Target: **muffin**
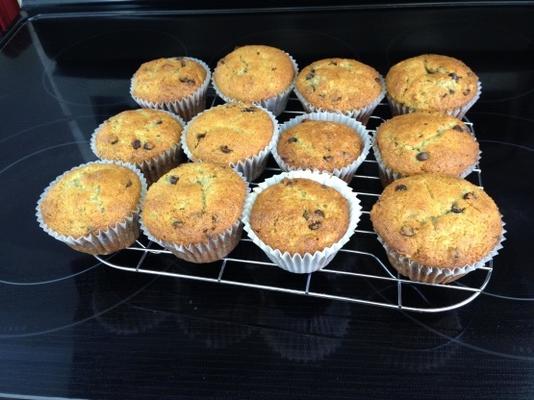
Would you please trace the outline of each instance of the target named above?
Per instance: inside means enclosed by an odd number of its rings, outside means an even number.
[[[243,178],[230,168],[210,163],[185,163],[168,172],[149,188],[141,216],[141,227],[148,238],[174,253],[178,258],[195,263],[206,263],[215,261],[224,257],[234,249],[240,239],[242,228],[240,221],[244,203],[249,188]]]
[[[437,113],[414,112],[410,114],[400,115],[384,122],[378,127],[373,148],[379,167],[380,176],[384,185],[398,178],[427,172],[445,174],[463,178],[472,172],[480,157],[479,145],[469,128],[460,120],[455,117]]]
[[[353,119],[339,114],[322,112],[318,113],[305,114],[294,118],[282,125],[277,145],[273,146],[272,154],[283,171],[298,169],[309,169],[328,172],[348,182],[351,180],[356,170],[366,157],[370,147],[370,139],[364,126]]]
[[[182,146],[186,155],[193,161],[202,161],[213,162],[217,164],[230,166],[244,175],[248,180],[252,180],[259,176],[264,169],[270,149],[276,140],[278,129],[278,125],[273,115],[266,110],[257,106],[245,105],[241,103],[229,103],[208,109],[196,117],[188,124],[182,137]]]
[[[297,64],[291,56],[280,49],[263,45],[248,45],[239,47],[219,60],[213,74],[213,85],[218,95],[226,102],[236,101],[259,105],[278,115],[284,110],[297,73]]]
[[[136,240],[139,234],[138,215],[146,189],[146,182],[140,172],[134,166],[119,162],[96,161],[75,167],[56,178],[44,191],[39,199],[36,210],[37,219],[42,229],[56,239],[81,252],[97,255],[109,254],[129,246]]]
[[[481,86],[478,78],[470,68],[459,60],[447,56],[431,54],[425,54],[399,62],[390,69],[386,77],[386,85],[390,106],[393,114],[404,114],[416,111],[434,111],[462,118],[480,96]]]
[[[372,208],[371,219],[373,226],[386,250],[387,255],[392,265],[399,273],[416,281],[432,283],[449,283],[483,265],[498,252],[504,233],[500,212],[492,199],[480,188],[465,180],[456,177],[434,174],[420,174],[397,180],[386,187],[379,200]]]
[[[343,114],[357,119],[365,124],[369,117],[385,95],[383,79],[375,69],[367,65],[352,59],[333,58],[316,61],[304,68],[298,75],[296,81],[295,92],[307,112],[321,111],[329,111]]]
[[[282,268],[294,273],[310,273],[325,267],[352,235],[359,219],[360,209],[359,201],[348,185],[338,178],[326,173],[306,171],[293,171],[274,176],[257,186],[247,201],[243,220],[245,228],[253,242],[260,247],[273,262]]]
[[[141,107],[166,110],[178,114],[187,121],[205,108],[206,94],[211,76],[209,68],[203,61],[189,57],[175,57],[171,58],[162,58],[143,63],[131,79],[130,93],[132,97]]]
[[[155,181],[166,172],[179,164],[181,157],[180,139],[184,124],[178,116],[161,110],[140,109],[124,111],[106,120],[95,130],[91,139],[91,147],[93,152],[98,158],[108,160],[117,160],[134,164],[141,170],[150,183]]]

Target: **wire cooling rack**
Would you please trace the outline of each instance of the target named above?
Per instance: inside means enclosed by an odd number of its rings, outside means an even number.
[[[178,259],[168,251],[142,237],[132,246],[109,257],[95,256],[99,261],[111,267],[122,270],[257,289],[363,304],[380,307],[426,313],[436,313],[455,309],[470,303],[482,292],[489,282],[493,267],[492,261],[455,282],[447,285],[416,282],[401,277],[389,264],[384,251],[378,242],[369,219],[370,209],[382,191],[376,160],[371,153],[354,176],[350,184],[361,201],[363,210],[362,218],[351,239],[325,269],[309,274],[292,274],[277,267],[264,254],[245,234],[235,250],[221,261],[209,264],[192,264]],[[367,126],[373,136],[377,126],[390,115],[386,103],[380,103]],[[304,112],[296,97],[291,97],[285,112],[278,117],[279,122],[283,122]],[[281,171],[271,158],[264,174],[254,182],[252,186]],[[482,187],[481,170],[478,166],[467,179]],[[223,102],[211,91],[210,102],[212,106]],[[464,118],[465,123],[474,131],[472,123]]]

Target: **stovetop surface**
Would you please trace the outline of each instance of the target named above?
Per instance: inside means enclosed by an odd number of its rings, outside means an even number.
[[[0,397],[23,395],[86,398],[363,398],[421,399],[425,398],[530,399],[534,396],[534,258],[532,250],[534,160],[532,154],[534,147],[534,7],[423,8],[286,13],[167,15],[39,15],[19,25],[0,50],[0,197],[1,201],[0,264]],[[87,142],[93,129],[107,117],[136,105],[128,96],[129,79],[141,62],[163,56],[192,55],[214,67],[217,60],[238,45],[253,43],[272,44],[290,52],[302,67],[316,59],[333,56],[358,58],[385,74],[389,66],[406,57],[426,52],[443,53],[462,59],[477,72],[483,84],[483,96],[467,116],[474,122],[483,153],[481,164],[484,186],[500,206],[508,231],[505,247],[496,259],[492,280],[484,293],[471,304],[455,311],[429,316],[321,300],[116,271],[51,239],[38,228],[34,215],[35,202],[42,189],[57,175],[74,165],[94,159]]]

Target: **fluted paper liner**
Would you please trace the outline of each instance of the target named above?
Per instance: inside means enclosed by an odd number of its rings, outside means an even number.
[[[221,233],[208,238],[206,242],[202,242],[185,244],[179,244],[161,240],[151,234],[149,230],[143,223],[143,216],[141,213],[140,224],[142,231],[149,240],[172,252],[178,258],[194,263],[209,263],[223,258],[229,254],[237,245],[241,239],[242,229],[242,223],[239,217],[228,229]],[[243,180],[247,191],[246,201],[249,195],[248,190],[248,184],[243,176],[238,173]]]
[[[384,162],[379,149],[377,139],[378,130],[373,137],[372,144],[373,152],[379,168],[379,174],[381,182],[384,187],[386,186],[395,180],[402,178],[406,176],[387,167]],[[476,159],[474,163],[467,167],[459,176],[460,178],[464,178],[471,174],[478,164],[481,158],[482,152],[479,147],[479,151]],[[473,132],[469,126],[468,127],[469,132],[473,137],[476,141],[476,138]]]
[[[167,102],[153,102],[134,96],[133,89],[135,81],[135,77],[132,77],[130,85],[130,94],[134,101],[143,108],[147,108],[163,110],[180,115],[185,121],[189,120],[194,116],[206,108],[206,96],[210,80],[211,80],[211,72],[207,64],[201,60],[191,57],[182,57],[183,59],[187,59],[196,62],[204,68],[206,72],[206,76],[204,81],[195,92],[181,99]]]
[[[252,102],[255,106],[260,106],[272,112],[276,116],[280,115],[285,109],[287,104],[290,93],[293,90],[298,72],[298,65],[294,58],[288,53],[284,52],[290,59],[293,65],[294,72],[294,76],[292,81],[286,89],[277,95],[266,99]],[[241,100],[230,97],[224,94],[218,87],[216,83],[214,78],[212,78],[212,84],[217,95],[221,98],[226,102],[238,102]]]
[[[503,221],[501,234],[498,244],[480,260],[472,264],[465,265],[460,267],[444,268],[430,266],[419,263],[397,252],[387,245],[383,239],[377,234],[378,241],[382,244],[386,252],[388,258],[391,264],[401,275],[405,276],[414,281],[438,284],[446,284],[454,281],[475,270],[483,266],[494,257],[497,255],[499,250],[503,248],[502,243],[504,242],[506,230],[504,228],[505,224]]]
[[[294,273],[310,273],[321,269],[328,265],[340,249],[347,243],[354,232],[361,216],[361,209],[360,202],[356,195],[346,183],[340,179],[327,173],[314,172],[310,170],[296,170],[273,176],[258,185],[253,191],[246,201],[243,217],[244,228],[251,240],[259,247],[263,250],[270,260],[281,268]],[[297,253],[292,254],[288,252],[282,253],[279,249],[274,249],[261,240],[253,230],[250,224],[250,214],[255,201],[258,195],[267,188],[280,182],[286,178],[291,179],[300,178],[309,179],[332,188],[339,192],[348,202],[350,210],[349,221],[347,230],[340,240],[328,247],[320,251],[313,253],[306,253],[302,255]]]
[[[295,85],[294,90],[297,97],[301,103],[303,107],[308,113],[317,112],[331,112],[344,115],[348,117],[353,118],[363,123],[364,125],[367,124],[369,118],[373,113],[376,108],[384,98],[386,94],[386,89],[385,82],[382,76],[380,75],[380,82],[382,89],[380,93],[376,99],[372,102],[366,106],[361,108],[342,111],[339,111],[326,109],[312,105],[297,88]]]
[[[273,126],[273,130],[272,137],[268,145],[257,154],[239,161],[235,163],[231,163],[230,166],[245,177],[248,182],[252,181],[262,174],[267,163],[269,154],[278,141],[279,129],[278,123],[274,115],[268,110],[260,106],[255,105],[257,108],[267,113],[271,119]],[[182,148],[188,159],[194,162],[208,161],[210,160],[202,160],[194,157],[187,144],[187,135],[189,128],[193,122],[203,114],[223,105],[220,105],[200,113],[187,124],[182,134],[181,140]]]
[[[477,93],[469,102],[462,106],[448,109],[437,110],[448,115],[456,117],[462,119],[470,108],[474,105],[479,98],[481,94],[482,89],[482,85],[479,80],[477,83]],[[398,102],[391,97],[388,92],[387,98],[390,108],[392,114],[395,115],[406,114],[418,111],[416,108],[406,106]]]
[[[180,141],[170,148],[154,157],[135,164],[141,171],[149,184],[156,182],[159,178],[171,169],[177,166],[183,158],[181,148]],[[94,131],[90,140],[90,146],[92,151],[99,159],[104,160],[99,153],[96,144],[96,136],[105,123],[109,118],[107,120],[102,122]],[[182,128],[182,132],[185,127],[185,123],[180,116],[164,110],[156,110],[166,113],[178,122]]]
[[[139,214],[147,189],[147,184],[145,179],[141,172],[132,164],[116,161],[106,161],[101,160],[82,164],[74,167],[55,178],[45,189],[38,200],[36,208],[36,216],[40,227],[48,234],[56,239],[65,243],[72,248],[78,251],[95,255],[104,255],[112,253],[130,246],[139,237],[139,226],[138,222]],[[44,220],[41,210],[41,204],[48,192],[63,176],[72,171],[93,164],[115,164],[132,170],[139,177],[141,185],[141,195],[136,209],[129,215],[122,220],[104,230],[81,237],[76,237],[63,235],[51,229]]]
[[[360,155],[353,162],[342,168],[333,169],[332,171],[324,170],[318,172],[327,172],[332,174],[347,182],[351,181],[353,176],[357,169],[367,157],[371,146],[371,138],[367,132],[365,126],[358,121],[345,115],[328,112],[317,112],[298,116],[288,121],[280,126],[278,139],[283,132],[295,126],[305,120],[309,120],[335,122],[345,125],[354,130],[357,135],[362,139],[362,149]],[[271,151],[274,158],[277,163],[283,171],[302,169],[298,167],[288,165],[279,155],[277,149],[278,142],[273,146]]]

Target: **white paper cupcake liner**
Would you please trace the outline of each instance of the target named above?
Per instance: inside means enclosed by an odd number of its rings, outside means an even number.
[[[293,65],[294,72],[294,76],[292,81],[286,89],[277,95],[263,100],[257,101],[252,102],[252,104],[263,107],[271,112],[276,116],[280,115],[285,109],[287,104],[290,93],[293,90],[297,75],[298,75],[298,65],[294,58],[289,54],[284,52],[290,59]],[[212,78],[212,84],[217,95],[226,102],[237,102],[241,101],[241,100],[225,95],[219,88],[216,83],[214,78]]]
[[[134,165],[117,161],[104,161],[101,160],[82,164],[72,168],[60,175],[47,186],[41,195],[37,203],[36,210],[36,216],[40,227],[48,234],[56,239],[65,243],[72,248],[78,251],[95,255],[104,255],[109,254],[130,246],[139,237],[139,223],[138,225],[139,214],[147,189],[147,184],[143,175]],[[63,176],[69,172],[91,164],[114,164],[131,169],[139,178],[141,183],[141,194],[139,202],[135,210],[128,216],[115,224],[104,230],[81,237],[76,237],[63,235],[51,229],[46,223],[41,212],[41,204],[48,192]]]
[[[378,241],[382,244],[386,252],[388,258],[392,266],[402,275],[407,277],[411,280],[428,283],[441,284],[446,284],[454,281],[475,270],[483,266],[490,260],[497,255],[499,250],[503,248],[502,243],[504,242],[506,230],[504,229],[505,223],[503,222],[501,236],[497,245],[485,256],[477,262],[459,267],[447,268],[442,268],[425,265],[412,260],[408,257],[402,255],[394,250],[377,234]]]
[[[442,113],[462,119],[470,108],[474,105],[479,98],[481,94],[482,89],[482,85],[479,80],[477,83],[477,93],[469,102],[462,106],[458,107],[440,110]],[[392,115],[406,114],[418,111],[416,108],[406,106],[394,100],[388,93],[387,98],[390,108]]]
[[[155,182],[163,175],[171,169],[179,165],[183,157],[180,142],[177,143],[177,144],[156,156],[135,164],[141,171],[145,177],[149,185]],[[96,136],[107,120],[101,123],[94,131],[90,140],[90,147],[95,156],[102,160],[107,160],[99,154],[96,144]],[[181,117],[165,110],[158,110],[167,114],[177,121],[184,131],[185,123]]]
[[[380,74],[380,81],[382,88],[380,93],[376,99],[371,103],[366,106],[361,108],[343,111],[330,110],[315,106],[311,104],[297,88],[295,85],[294,92],[301,103],[303,107],[308,113],[317,112],[331,112],[344,115],[348,117],[353,118],[361,122],[365,125],[376,108],[384,98],[386,94],[386,89],[385,82],[382,76]]]
[[[242,225],[241,218],[238,218],[233,225],[220,234],[207,238],[206,242],[193,243],[187,244],[179,244],[161,240],[151,234],[149,230],[144,224],[142,215],[141,214],[140,223],[142,231],[149,240],[172,252],[178,258],[194,263],[210,263],[221,259],[228,255],[238,244],[242,235]],[[245,178],[239,174],[246,186],[247,194],[245,200],[245,205],[249,194],[248,184]]]
[[[374,135],[372,143],[373,152],[379,168],[379,176],[382,184],[385,188],[389,184],[395,180],[402,178],[406,176],[387,167],[384,162],[380,152],[376,138],[378,131]],[[481,158],[482,152],[479,147],[479,151],[475,162],[466,168],[458,177],[464,178],[471,174],[478,164]],[[475,135],[468,125],[467,127],[470,134],[476,139]]]
[[[314,172],[310,170],[296,170],[273,176],[258,185],[253,191],[246,201],[243,216],[244,228],[251,240],[259,247],[263,250],[270,260],[281,268],[294,273],[310,273],[319,270],[328,265],[343,245],[347,243],[353,234],[361,215],[361,209],[360,202],[356,195],[346,183],[340,179],[327,173]],[[313,253],[306,253],[302,255],[297,253],[292,254],[275,249],[263,242],[256,234],[253,230],[250,224],[250,216],[255,200],[260,193],[267,188],[280,182],[286,178],[290,179],[301,178],[309,179],[332,188],[339,192],[349,202],[350,212],[349,221],[347,230],[340,240],[328,247],[320,251]]]
[[[235,163],[231,163],[230,166],[245,177],[248,182],[252,181],[261,175],[265,168],[271,150],[276,144],[278,140],[279,130],[278,122],[273,114],[268,110],[260,106],[255,106],[267,113],[271,119],[273,126],[273,132],[272,137],[268,145],[257,154]],[[204,160],[194,157],[187,144],[187,137],[188,131],[192,123],[203,114],[221,106],[217,106],[200,113],[188,123],[182,133],[181,142],[183,151],[189,160],[195,162],[210,161],[208,160]]]
[[[183,119],[187,121],[206,108],[206,97],[207,91],[211,77],[211,72],[207,64],[201,60],[191,57],[182,57],[183,59],[187,59],[196,62],[204,68],[206,72],[206,76],[204,81],[195,92],[184,98],[178,100],[167,102],[153,102],[134,96],[133,89],[135,81],[135,77],[132,77],[130,87],[130,95],[138,105],[144,108],[148,108],[164,110],[180,115]]]
[[[332,174],[347,182],[351,181],[356,170],[366,158],[369,152],[371,145],[371,138],[363,124],[356,120],[347,116],[330,112],[317,112],[298,116],[288,121],[280,126],[278,139],[283,132],[306,120],[326,121],[339,123],[347,126],[355,131],[362,141],[362,149],[361,153],[356,160],[342,168],[337,168],[331,171],[322,170],[318,172],[327,172]],[[277,163],[283,171],[297,170],[302,168],[291,166],[284,162],[277,151],[277,143],[272,147],[271,151],[274,158]]]

